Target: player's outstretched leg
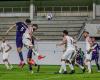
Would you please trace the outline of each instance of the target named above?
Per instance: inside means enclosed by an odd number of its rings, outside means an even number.
[[[34,54],[38,56],[38,60],[44,59],[46,56],[40,55],[34,48],[32,49]]]
[[[27,59],[27,61],[29,66],[29,70],[32,74],[33,73],[32,66],[33,64],[34,66],[35,62],[32,58],[32,49],[30,48],[28,52]]]

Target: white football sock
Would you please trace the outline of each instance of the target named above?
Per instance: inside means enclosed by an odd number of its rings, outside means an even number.
[[[63,62],[62,60],[61,65],[64,71],[66,71],[66,64],[64,60]]]
[[[63,69],[61,64],[61,66],[59,72],[60,73],[62,73]]]
[[[78,66],[82,69],[83,69],[85,68],[81,65],[77,63]]]
[[[9,69],[9,66],[7,61],[4,62],[4,63],[7,69]]]
[[[91,73],[91,62],[89,61],[87,62],[88,72]]]
[[[68,64],[71,70],[74,70],[74,68],[72,64]]]

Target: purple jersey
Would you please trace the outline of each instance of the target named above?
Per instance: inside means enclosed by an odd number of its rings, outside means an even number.
[[[99,43],[95,43],[94,46],[96,46],[93,50],[94,55],[95,54],[98,54],[100,49],[99,45],[97,44]]]
[[[24,22],[17,22],[16,25],[16,39],[18,37],[22,37],[26,30],[27,26]]]
[[[29,27],[23,22],[17,22],[16,25],[16,44],[17,48],[21,47],[22,49],[23,46],[22,37],[25,32],[27,27]]]
[[[94,46],[96,46],[93,50],[92,56],[92,60],[96,59],[94,58],[99,58],[99,53],[100,47],[97,42],[96,44],[95,42]]]

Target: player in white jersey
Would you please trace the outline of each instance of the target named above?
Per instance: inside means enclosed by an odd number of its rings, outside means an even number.
[[[7,69],[12,69],[12,65],[10,64],[8,60],[9,56],[9,52],[12,48],[6,41],[4,37],[2,38],[1,51],[1,52],[3,56],[3,61]]]
[[[23,35],[23,44],[29,49],[27,57],[27,61],[29,65],[29,69],[31,73],[33,73],[32,69],[32,65],[37,63],[35,63],[35,62],[32,58],[32,53],[33,53],[38,56],[38,59],[40,60],[45,57],[41,55],[35,50],[34,43],[34,41],[32,40],[37,39],[33,36],[33,32],[37,30],[38,29],[38,25],[34,24],[28,27]]]
[[[72,43],[74,43],[74,39],[70,36],[68,35],[68,31],[66,30],[63,31],[63,37],[64,35],[63,40],[60,44],[56,44],[59,46],[67,44],[66,45],[66,50],[62,56],[61,61],[61,67],[59,71],[59,73],[67,74],[66,65],[66,61],[69,66],[71,70],[70,74],[73,74],[75,72],[74,69],[73,65],[72,64],[72,58],[74,54],[75,50],[74,44]],[[64,72],[63,73],[63,71],[64,71]]]
[[[86,44],[86,48],[85,61],[85,65],[87,65],[88,71],[88,73],[91,73],[91,63],[92,55],[92,51],[93,49],[92,48],[93,44],[91,39],[89,35],[89,32],[85,31],[84,30],[83,35],[85,39]]]

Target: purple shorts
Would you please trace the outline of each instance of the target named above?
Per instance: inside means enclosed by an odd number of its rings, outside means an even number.
[[[92,53],[92,60],[98,59],[99,58],[99,54],[97,53]]]
[[[22,37],[17,37],[16,40],[16,47],[18,48],[22,48],[23,46]]]

